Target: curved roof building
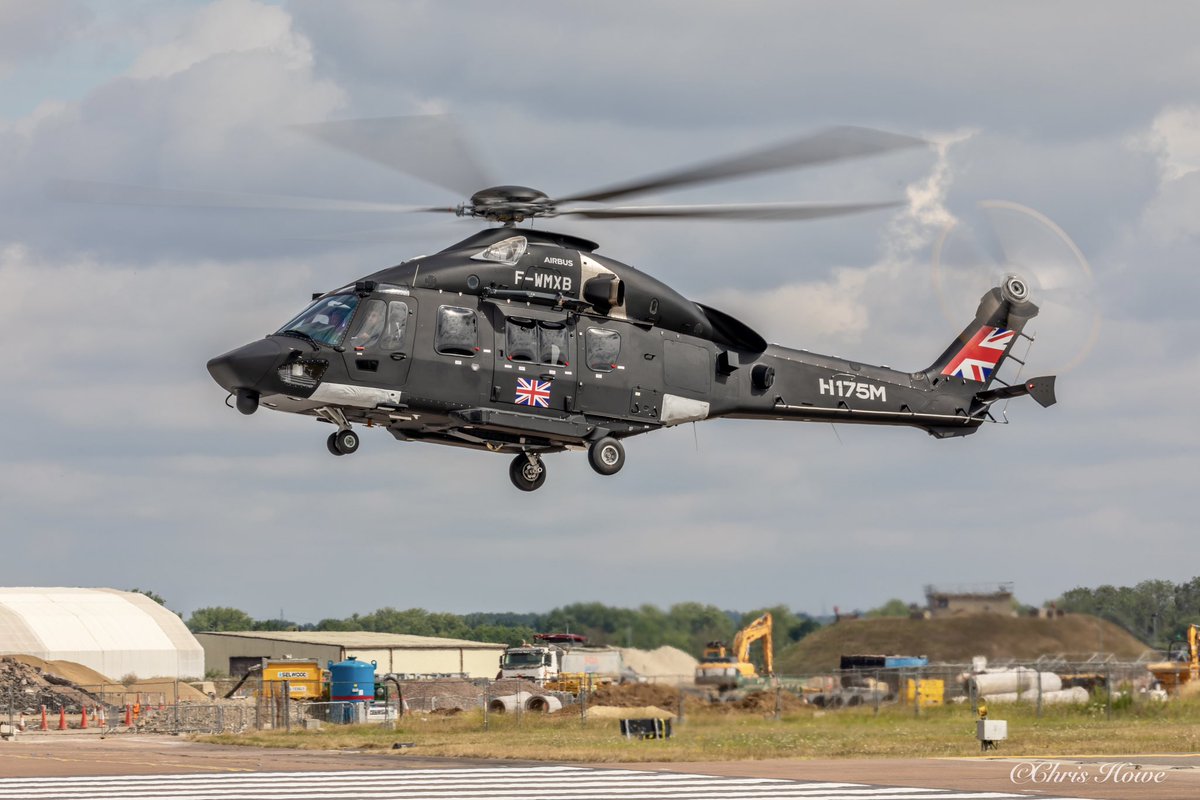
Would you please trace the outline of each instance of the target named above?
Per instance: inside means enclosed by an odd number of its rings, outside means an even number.
[[[0,589],[0,654],[26,654],[49,660],[65,660],[83,664],[115,680],[132,673],[140,678],[159,677],[199,678],[204,674],[204,650],[177,615],[143,594],[112,589],[19,587]]]

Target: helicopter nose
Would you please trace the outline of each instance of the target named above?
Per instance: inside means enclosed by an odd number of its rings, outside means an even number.
[[[284,352],[280,344],[270,339],[261,339],[211,359],[206,366],[210,374],[217,383],[227,390],[234,393],[253,391],[272,368],[278,365]]]

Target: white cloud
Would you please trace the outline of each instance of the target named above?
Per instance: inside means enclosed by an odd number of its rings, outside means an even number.
[[[185,20],[184,27],[172,41],[151,47],[142,53],[128,71],[130,77],[140,79],[167,78],[211,58],[237,53],[265,52],[290,68],[301,69],[311,67],[313,59],[312,49],[308,39],[294,31],[291,18],[284,9],[251,0],[220,0],[210,5],[201,7],[195,15]]]

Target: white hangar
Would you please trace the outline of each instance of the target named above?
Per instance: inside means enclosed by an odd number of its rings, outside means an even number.
[[[0,587],[0,655],[17,654],[32,655],[45,660],[65,660],[85,665],[116,681],[130,673],[140,678],[160,677],[201,678],[204,672],[204,650],[177,615],[143,594],[104,588],[82,588]]]

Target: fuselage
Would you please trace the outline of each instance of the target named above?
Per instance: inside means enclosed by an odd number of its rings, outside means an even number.
[[[247,413],[259,407],[315,416],[343,427],[353,424],[384,427],[398,439],[427,441],[513,453],[542,452],[585,446],[603,436],[621,438],[673,425],[719,417],[912,425],[940,436],[970,433],[983,421],[966,380],[929,370],[908,373],[770,344],[735,318],[696,303],[632,267],[594,253],[592,242],[553,234],[502,228],[484,231],[437,254],[404,262],[321,296],[277,333],[211,360],[209,371]],[[946,391],[957,380],[965,391]]]

